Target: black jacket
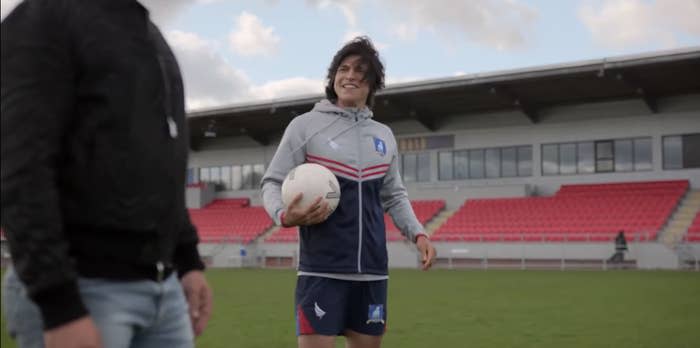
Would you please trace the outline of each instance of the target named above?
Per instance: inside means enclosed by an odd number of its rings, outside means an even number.
[[[1,182],[2,225],[6,233],[17,273],[42,311],[46,328],[51,328],[87,314],[75,283],[77,276],[123,279],[154,279],[157,262],[173,266],[181,275],[190,270],[203,268],[197,249],[198,237],[185,208],[184,194],[188,147],[182,80],[175,58],[157,28],[150,22],[147,10],[133,0],[29,0],[22,3],[1,23],[1,136],[2,153]]]

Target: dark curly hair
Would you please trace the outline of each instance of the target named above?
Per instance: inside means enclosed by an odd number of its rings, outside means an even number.
[[[359,55],[361,62],[368,65],[368,69],[362,81],[367,81],[369,86],[369,91],[366,102],[369,108],[373,107],[375,93],[384,87],[384,77],[385,79],[384,66],[380,59],[379,54],[367,36],[359,36],[344,45],[335,55],[328,69],[327,78],[327,84],[325,88],[325,92],[327,99],[336,104],[338,97],[334,89],[335,76],[338,68],[343,59],[350,55]]]

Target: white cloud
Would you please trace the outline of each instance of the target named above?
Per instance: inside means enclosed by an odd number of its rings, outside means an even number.
[[[362,0],[306,0],[307,5],[321,9],[325,9],[331,6],[334,6],[341,10],[347,22],[350,27],[355,27],[357,23],[357,16],[356,12]]]
[[[417,28],[404,23],[396,24],[392,30],[392,34],[394,34],[399,40],[404,41],[411,41],[415,40],[417,33]]]
[[[242,71],[234,69],[221,55],[217,46],[214,42],[208,41],[195,34],[174,30],[166,33],[167,38],[179,62],[184,81],[186,98],[186,104],[188,108],[201,108],[235,102],[250,98],[249,90],[250,82],[247,76]]]
[[[324,92],[324,81],[319,79],[312,79],[300,77],[294,77],[294,78],[272,81],[259,86],[254,86],[251,88],[251,92],[253,99],[262,100],[311,94],[319,94]]]
[[[397,21],[392,32],[401,40],[413,40],[419,32],[425,31],[433,33],[444,39],[451,41],[463,39],[502,50],[510,50],[525,47],[538,15],[536,10],[515,0],[465,0],[461,1],[447,0],[385,0],[381,2],[388,8],[387,13],[393,15]]]
[[[528,37],[533,30],[538,13],[535,9],[519,2],[522,0],[379,0],[375,2],[386,8],[382,12],[383,21],[393,16],[393,28],[389,31],[397,38],[404,41],[411,41],[421,32],[430,32],[450,42],[463,39],[502,50],[510,50],[525,47],[528,42]],[[357,31],[358,8],[367,4],[361,0],[306,0],[307,5],[322,9],[334,7],[339,8],[345,16],[348,27],[345,31]]]
[[[0,19],[3,19],[19,4],[20,0],[0,0]]]
[[[236,26],[229,36],[229,41],[233,50],[237,53],[243,56],[272,55],[275,51],[280,39],[274,32],[274,27],[265,27],[257,16],[244,11],[236,20]]]
[[[700,1],[694,0],[658,0],[653,2],[638,0],[612,0],[602,4],[590,1],[578,8],[579,17],[592,35],[595,42],[608,47],[620,47],[650,44],[660,44],[667,47],[677,46],[677,36],[682,33],[700,38]]]
[[[201,109],[255,100],[274,99],[323,92],[323,81],[301,77],[295,77],[272,81],[259,85],[254,85],[243,71],[236,69],[223,57],[217,44],[192,33],[174,30],[166,32],[166,37],[177,57],[184,79],[187,109]]]

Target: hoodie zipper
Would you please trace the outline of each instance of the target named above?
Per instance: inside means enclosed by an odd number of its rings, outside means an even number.
[[[356,129],[358,141],[358,165],[359,173],[358,184],[358,212],[359,210],[358,218],[359,224],[358,229],[358,262],[357,260],[358,273],[362,273],[361,261],[362,253],[362,239],[363,221],[362,200],[363,202],[362,194],[363,190],[362,189],[362,143],[361,130],[359,126]],[[355,122],[359,122],[357,112],[355,114]]]

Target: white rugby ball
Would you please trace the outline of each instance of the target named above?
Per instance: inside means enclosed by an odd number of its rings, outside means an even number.
[[[315,163],[305,163],[296,167],[290,171],[283,182],[281,189],[283,203],[286,208],[299,193],[303,193],[303,197],[299,205],[306,210],[318,197],[322,197],[328,204],[331,212],[335,210],[338,204],[340,197],[340,187],[336,177],[330,170],[323,166]]]

